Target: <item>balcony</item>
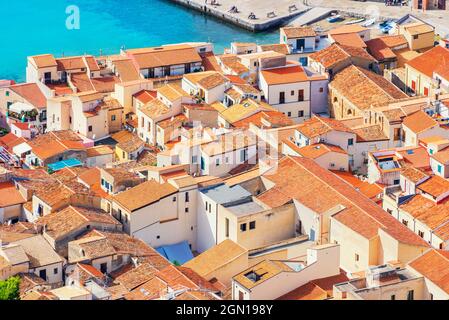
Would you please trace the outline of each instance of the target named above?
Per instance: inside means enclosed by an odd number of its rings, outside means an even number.
[[[412,197],[414,196],[414,194],[406,195],[402,190],[401,186],[397,185],[393,186],[387,187],[384,190],[384,195],[389,198],[397,204],[397,206],[401,205]]]

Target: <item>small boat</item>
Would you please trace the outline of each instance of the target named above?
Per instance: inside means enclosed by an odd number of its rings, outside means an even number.
[[[390,32],[390,31],[393,27],[390,25],[386,25],[380,28],[380,29],[382,33],[386,34]]]
[[[366,21],[366,22],[361,25],[364,27],[368,27],[372,25],[376,22],[376,19],[374,18],[372,19],[370,19]]]
[[[365,18],[359,18],[361,19],[352,20],[345,23],[346,25],[350,25],[360,23],[366,20]]]
[[[337,22],[338,21],[342,19],[341,15],[337,15],[329,17],[326,20],[331,23]]]
[[[389,24],[393,21],[390,20],[386,20],[388,21],[385,21],[379,24],[379,28],[381,29],[389,25],[391,25]]]

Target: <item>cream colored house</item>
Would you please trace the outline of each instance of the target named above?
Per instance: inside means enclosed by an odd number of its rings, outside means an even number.
[[[311,117],[312,112],[317,112],[324,109],[327,103],[327,90],[328,80],[326,76],[314,73],[298,65],[284,65],[286,66],[270,69],[264,69],[260,71],[259,78],[259,87],[264,94],[265,101],[279,111],[282,112],[297,123],[301,123],[305,120]]]
[[[154,247],[178,243],[184,241],[188,241],[194,251],[197,247],[196,234],[197,230],[196,219],[196,200],[197,186],[194,181],[184,181],[179,185],[174,182],[159,183],[153,180],[149,180],[135,187],[129,189],[114,196],[112,203],[112,215],[123,224],[124,230],[127,234],[137,238]]]
[[[405,65],[405,76],[406,92],[412,95],[416,95],[433,96],[438,86],[438,81],[435,80],[435,74],[439,72],[444,72],[444,68],[449,62],[449,50],[441,46],[437,46],[409,61]],[[434,62],[429,64],[429,61]]]
[[[247,268],[249,264],[248,259],[248,250],[240,245],[229,239],[227,239],[207,250],[198,256],[183,265],[185,267],[191,269],[209,281],[215,279],[227,286],[231,286],[232,277],[238,273],[243,269]]]
[[[435,136],[440,136],[444,138],[449,138],[449,134],[444,128],[440,127],[439,123],[433,118],[423,111],[418,111],[404,118],[402,125],[404,134],[404,147],[414,147],[418,146],[421,139],[430,137]]]
[[[429,247],[427,242],[407,228],[367,197],[329,171],[321,167],[310,159],[297,157],[286,157],[281,159],[273,172],[269,171],[262,176],[266,191],[259,194],[256,198],[261,202],[273,208],[281,206],[292,201],[295,207],[297,233],[309,236],[310,240],[319,244],[338,243],[341,247],[341,266],[345,271],[354,272],[364,270],[370,265],[381,264],[391,261],[399,261],[406,263],[420,254]]]
[[[289,261],[265,260],[238,274],[233,277],[232,286],[232,300],[273,300],[313,280],[333,276],[340,274],[339,263],[340,265],[340,245],[329,244],[313,247],[307,250],[307,256],[305,262]]]

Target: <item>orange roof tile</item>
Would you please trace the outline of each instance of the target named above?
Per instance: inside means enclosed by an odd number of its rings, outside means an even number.
[[[441,46],[437,46],[427,51],[421,55],[407,62],[406,64],[416,70],[431,78],[433,77],[434,72],[438,72],[447,69],[449,66],[449,50]],[[433,63],[429,63],[430,60]]]
[[[19,84],[11,86],[10,89],[23,98],[31,104],[38,109],[42,109],[47,107],[47,100],[45,96],[40,89],[37,84],[33,83],[27,83],[23,84]]]
[[[390,102],[399,99],[406,98],[407,95],[383,77],[367,70],[351,65],[338,73],[330,83],[331,90],[338,90],[342,95],[356,106],[362,110],[365,109],[370,108],[373,104]]]
[[[15,187],[14,183],[10,182],[4,182],[0,183],[0,208],[5,208],[11,206],[25,203],[26,201]]]
[[[438,122],[431,117],[425,112],[421,110],[420,110],[404,118],[403,123],[403,125],[410,129],[413,132],[418,134],[428,130],[436,126],[438,126]]]
[[[339,205],[342,205],[347,208],[332,217],[344,224],[349,228],[370,239],[378,235],[378,230],[381,229],[400,242],[418,246],[429,247],[426,242],[390,215],[368,198],[360,193],[346,182],[320,166],[310,159],[297,157],[286,157],[280,160],[275,172],[269,172],[263,176],[276,185],[258,197],[260,201],[262,196],[275,192],[276,196],[280,195],[287,198],[293,198],[317,213],[321,214]]]
[[[448,251],[438,250],[432,249],[427,252],[421,256],[409,263],[410,268],[411,267],[428,279],[444,291],[449,294],[449,255]]]
[[[449,192],[449,180],[447,180],[439,176],[432,176],[431,178],[420,184],[417,188],[422,191],[436,198],[437,198],[443,195],[448,192]]]
[[[301,66],[289,66],[285,67],[273,69],[265,70],[264,69],[261,73],[266,82],[270,85],[275,85],[293,83],[307,81],[308,79],[307,75],[304,70]]]

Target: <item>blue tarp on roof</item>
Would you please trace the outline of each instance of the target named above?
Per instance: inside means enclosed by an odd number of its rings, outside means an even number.
[[[155,249],[163,256],[173,263],[176,261],[177,262],[181,265],[193,259],[194,257],[187,241],[183,241],[183,242],[177,244],[158,247],[158,248]]]
[[[75,167],[82,166],[82,162],[80,160],[73,158],[75,159],[69,159],[55,163],[47,165],[49,169],[55,172],[61,170],[65,168],[70,168]]]

